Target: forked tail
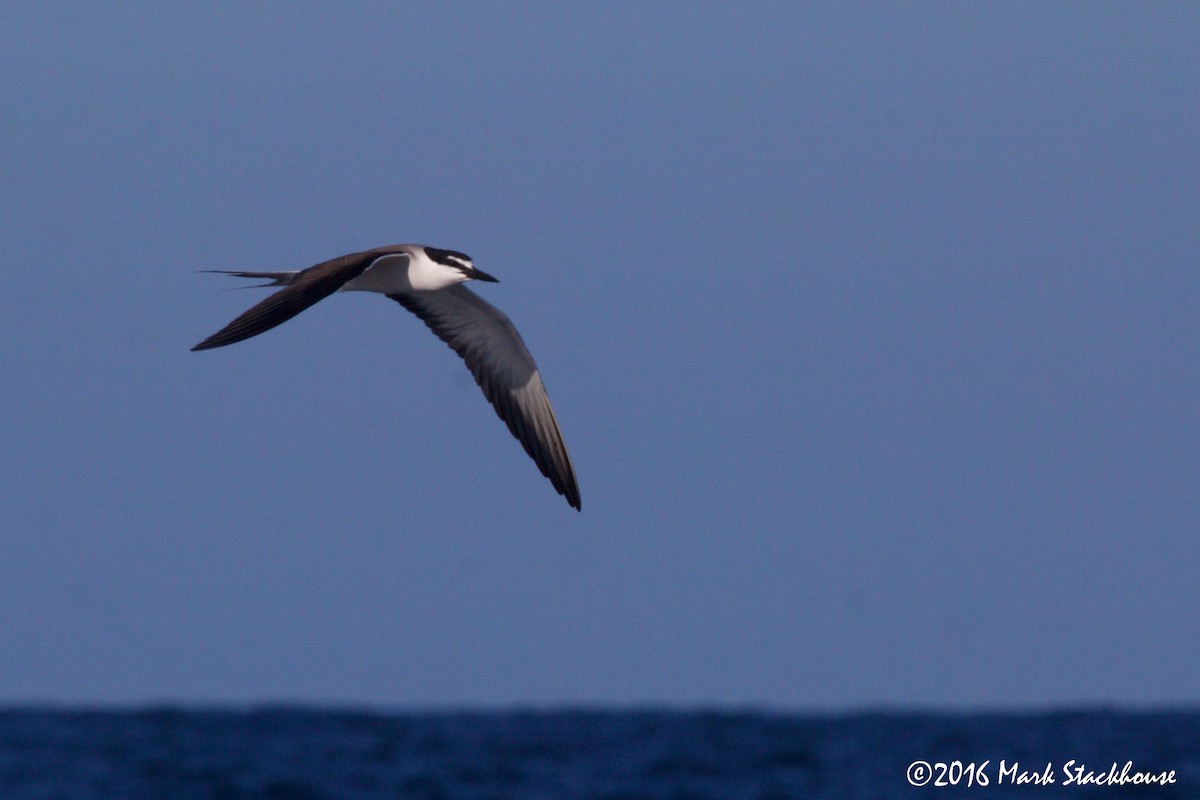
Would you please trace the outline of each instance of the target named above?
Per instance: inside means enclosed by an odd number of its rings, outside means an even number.
[[[249,271],[205,270],[201,270],[201,272],[217,274],[223,274],[252,279],[269,279],[270,282],[237,287],[238,288],[256,288],[282,286],[289,286],[299,271],[281,271],[277,272]]]
[[[208,272],[248,278],[269,279],[269,282],[241,288],[270,287],[286,287],[271,294],[238,317],[221,330],[206,339],[191,349],[201,350],[219,347],[249,338],[273,327],[294,316],[316,300],[308,300],[302,292],[297,291],[302,287],[295,285],[295,278],[301,271],[274,272],[203,270]]]

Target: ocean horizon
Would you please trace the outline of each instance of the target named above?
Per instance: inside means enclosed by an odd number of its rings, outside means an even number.
[[[723,800],[949,798],[1200,798],[1200,709],[1126,710],[1102,707],[1037,711],[861,710],[804,712],[728,708],[614,708],[596,707],[395,710],[268,703],[242,706],[149,705],[128,707],[43,704],[0,706],[0,796],[3,800],[129,798],[304,799],[445,798],[598,799],[719,798]]]

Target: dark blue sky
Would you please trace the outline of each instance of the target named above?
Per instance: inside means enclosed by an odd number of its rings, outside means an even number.
[[[747,704],[786,708],[1194,703],[1200,691],[1200,423],[1200,279],[1200,10],[1168,4],[384,4],[160,6],[12,5],[0,11],[0,226],[7,280],[0,301],[3,475],[0,479],[0,702],[347,702],[394,706],[586,703]],[[580,476],[584,513],[570,511],[510,437],[451,352],[395,304],[371,295],[337,295],[270,333],[221,351],[187,350],[263,295],[197,269],[297,269],[353,250],[409,240],[465,251],[502,282],[475,288],[511,315],[539,362]]]

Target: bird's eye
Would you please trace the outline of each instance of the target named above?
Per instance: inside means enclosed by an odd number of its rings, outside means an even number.
[[[465,254],[457,251],[453,251],[430,247],[426,247],[425,250],[428,256],[433,260],[438,263],[448,266],[465,269],[469,269],[473,268],[472,260]]]

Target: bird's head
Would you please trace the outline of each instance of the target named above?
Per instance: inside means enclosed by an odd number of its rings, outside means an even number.
[[[443,266],[449,267],[460,272],[463,276],[462,280],[479,280],[487,282],[499,282],[496,278],[474,267],[472,259],[465,254],[460,252],[425,246],[425,253],[432,261]]]

